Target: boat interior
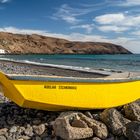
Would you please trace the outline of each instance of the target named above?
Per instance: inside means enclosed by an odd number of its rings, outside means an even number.
[[[54,82],[52,81],[59,82],[122,82],[133,81],[140,80],[140,73],[127,72],[124,72],[120,73],[115,73],[111,75],[107,76],[103,76],[101,79],[101,77],[97,78],[87,78],[77,77],[73,77],[55,76],[39,75],[30,75],[14,74],[8,74],[6,75],[8,79],[13,80],[23,80],[40,81],[47,81]]]

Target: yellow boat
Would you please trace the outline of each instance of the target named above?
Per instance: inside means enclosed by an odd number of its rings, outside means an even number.
[[[4,95],[20,106],[22,107],[39,109],[44,110],[50,110],[52,111],[61,110],[92,109],[100,109],[113,107],[120,106],[133,101],[140,98],[140,78],[114,78],[116,79],[108,78],[80,78],[65,77],[53,76],[47,76],[15,75],[6,75],[0,71],[0,82]]]

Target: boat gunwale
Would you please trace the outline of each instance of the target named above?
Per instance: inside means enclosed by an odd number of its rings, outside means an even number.
[[[42,82],[40,81],[45,82],[74,82],[78,83],[79,82],[84,83],[82,82],[87,83],[116,83],[129,82],[140,81],[140,76],[135,77],[119,78],[86,78],[74,77],[70,77],[54,76],[38,75],[23,75],[13,74],[9,74],[5,76],[10,80],[26,81],[38,81]]]

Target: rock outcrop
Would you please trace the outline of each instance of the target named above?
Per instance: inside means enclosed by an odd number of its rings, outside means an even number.
[[[34,34],[30,35],[13,34],[11,33],[0,32],[0,49],[5,51],[6,53],[13,54],[130,54],[131,52],[121,46],[109,43],[94,42],[97,40],[93,40],[93,42],[74,42],[63,39],[48,37],[43,36]]]
[[[80,120],[80,116],[79,118],[78,113],[73,113],[65,112],[67,113],[62,113],[55,121],[53,126],[54,130],[56,136],[59,136],[64,139],[70,140],[79,139],[88,138],[93,136],[93,130],[90,128],[88,126],[84,121]],[[76,124],[73,125],[73,124],[76,120]]]
[[[64,139],[80,139],[92,137],[93,135],[97,136],[97,137],[102,139],[106,139],[108,135],[108,131],[106,125],[101,122],[98,121],[90,118],[86,116],[82,113],[76,112],[63,112],[65,113],[61,113],[59,117],[55,120],[53,127],[54,129],[55,135],[62,137]]]
[[[129,140],[140,140],[140,122],[138,121],[134,121],[129,123],[126,125],[126,134]]]
[[[123,135],[125,132],[124,133],[125,129],[125,125],[131,121],[123,117],[123,115],[118,111],[114,108],[110,108],[112,109],[107,109],[102,112],[100,116],[100,118],[108,127],[112,133],[112,134],[117,135]]]
[[[134,121],[140,121],[140,100],[138,100],[134,102],[126,105],[125,104],[124,109],[126,117]]]
[[[125,114],[124,106],[102,110],[79,111],[73,111],[55,112],[51,112],[39,110],[22,108],[11,102],[4,99],[4,98],[0,99],[0,140],[31,140],[29,139],[36,140],[92,140],[140,140],[140,121],[132,121],[135,119]],[[140,108],[140,106],[133,106],[133,108],[129,108],[131,112],[136,109]],[[127,105],[140,104],[140,99],[134,102]],[[99,117],[94,117],[97,113]],[[129,121],[127,117],[129,117]]]

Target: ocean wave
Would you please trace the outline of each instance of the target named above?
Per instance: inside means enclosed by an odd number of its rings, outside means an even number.
[[[63,65],[52,64],[46,63],[42,63],[33,61],[25,60],[17,60],[9,58],[0,58],[0,60],[5,61],[15,62],[20,63],[35,65],[40,66],[52,67],[57,68],[66,69],[78,71],[92,73],[100,73],[98,74],[109,75],[113,73],[111,71],[113,70],[107,69],[95,69],[88,67],[73,66]]]

